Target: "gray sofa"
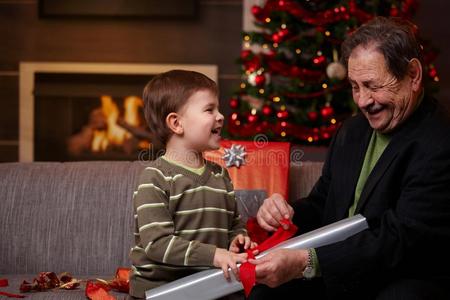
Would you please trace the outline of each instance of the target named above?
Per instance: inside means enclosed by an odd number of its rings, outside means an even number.
[[[146,165],[142,162],[115,162],[67,162],[4,163],[0,164],[0,278],[8,278],[9,286],[0,290],[6,292],[19,293],[19,286],[23,280],[32,281],[40,272],[51,271],[56,273],[69,272],[77,278],[89,279],[112,279],[118,266],[130,267],[128,253],[133,241],[132,229],[133,219],[131,197],[140,172]],[[305,195],[321,173],[322,162],[303,162],[290,165],[290,198],[294,199]],[[38,299],[84,299],[84,284],[79,290],[26,293],[27,298]],[[119,299],[125,298],[127,294],[113,293]]]

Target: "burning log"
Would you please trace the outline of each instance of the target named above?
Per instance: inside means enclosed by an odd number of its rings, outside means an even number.
[[[102,153],[116,149],[129,155],[140,149],[147,149],[150,145],[150,135],[142,123],[138,108],[143,106],[141,98],[133,96],[129,96],[124,99],[124,117],[120,118],[120,112],[117,105],[110,96],[105,95],[101,97],[102,106],[93,110],[90,114],[88,124],[82,128],[80,132],[71,136],[67,142],[69,154],[73,156],[79,156],[86,153]]]

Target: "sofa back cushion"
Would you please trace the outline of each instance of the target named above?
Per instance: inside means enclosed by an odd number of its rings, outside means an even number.
[[[145,166],[138,162],[81,162],[53,163],[14,163],[0,164],[0,274],[36,273],[41,271],[68,272],[79,275],[98,274],[113,274],[118,266],[129,266],[128,252],[132,243],[133,214],[132,209],[132,194],[140,172]]]

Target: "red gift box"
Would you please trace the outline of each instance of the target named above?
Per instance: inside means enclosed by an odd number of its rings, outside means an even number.
[[[225,162],[223,158],[226,149],[230,149],[234,145],[240,145],[244,147],[246,154],[244,164],[239,167],[231,166],[227,168],[236,190],[265,190],[268,196],[274,193],[280,193],[286,200],[288,196],[288,182],[290,155],[290,144],[286,142],[268,142],[246,141],[222,140],[220,149],[213,151],[209,151],[205,153],[205,158],[221,165],[225,167]]]

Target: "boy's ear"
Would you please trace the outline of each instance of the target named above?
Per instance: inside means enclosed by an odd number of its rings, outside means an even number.
[[[177,113],[173,112],[172,112],[168,114],[166,118],[166,124],[167,126],[173,133],[178,134],[182,134],[183,132],[183,128],[180,121],[180,117]]]

